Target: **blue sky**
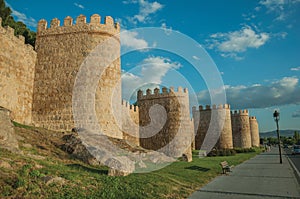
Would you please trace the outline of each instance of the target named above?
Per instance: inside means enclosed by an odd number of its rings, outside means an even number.
[[[75,19],[80,13],[89,16],[98,12],[102,17],[110,15],[121,24],[122,30],[126,31],[121,37],[123,47],[144,48],[152,48],[151,50],[128,53],[122,57],[123,81],[124,98],[127,90],[134,89],[145,83],[149,87],[157,85],[176,86],[185,86],[194,91],[200,105],[210,103],[209,92],[204,78],[196,73],[191,63],[185,59],[173,53],[156,49],[158,39],[149,39],[133,28],[158,27],[167,32],[177,31],[185,35],[201,45],[207,52],[219,70],[227,96],[227,102],[235,109],[250,109],[250,115],[256,115],[262,132],[276,129],[272,114],[275,109],[279,109],[281,114],[280,129],[300,129],[300,87],[299,83],[300,73],[300,0],[177,0],[173,1],[163,0],[135,0],[113,1],[94,0],[88,1],[73,0],[59,1],[55,0],[49,1],[38,1],[30,0],[24,1],[6,0],[7,4],[12,8],[15,19],[22,21],[35,31],[37,22],[43,18],[49,22],[54,18],[58,18],[62,21],[68,15]],[[191,50],[186,50],[195,61],[203,59]],[[173,42],[178,45],[186,45],[177,41]]]

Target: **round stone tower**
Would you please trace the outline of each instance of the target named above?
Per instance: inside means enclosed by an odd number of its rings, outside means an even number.
[[[188,90],[179,87],[177,93],[172,86],[170,89],[163,87],[161,93],[158,88],[154,89],[154,93],[148,88],[145,96],[141,90],[138,91],[137,101],[139,108],[140,139],[140,145],[144,148],[154,150],[165,153],[166,155],[174,157],[179,157],[183,154],[191,158],[191,146],[193,139],[193,127],[190,118]],[[153,111],[153,107],[157,109]]]
[[[217,106],[213,105],[211,108],[208,104],[204,109],[203,106],[199,106],[199,111],[193,106],[193,117],[195,129],[197,126],[199,128],[194,130],[196,135],[195,140],[195,148],[198,149],[205,148],[203,145],[206,136],[209,129],[209,127],[215,129],[210,132],[215,133],[215,135],[210,135],[210,138],[206,140],[206,145],[213,145],[220,149],[229,149],[233,148],[232,133],[231,119],[230,110],[230,105],[226,104]],[[214,117],[216,118],[212,118],[212,112],[214,112]]]
[[[195,109],[193,109],[193,113],[194,125],[196,128],[198,125],[198,129],[195,128],[195,135],[196,133],[195,140],[195,146],[196,150],[200,150],[203,143],[206,135],[208,131],[209,126],[211,119],[211,108],[208,104],[204,109],[202,105],[199,106],[199,111],[198,111]]]
[[[245,148],[249,148],[252,146],[251,141],[251,137],[250,126],[248,110],[239,110],[239,112],[235,111],[231,115],[232,124],[233,140],[233,146],[236,147]]]
[[[86,17],[82,15],[78,16],[76,20],[76,24],[73,24],[73,20],[70,16],[65,18],[62,27],[60,21],[56,18],[52,20],[49,27],[47,27],[47,21],[43,20],[39,20],[37,31],[36,47],[37,55],[37,62],[35,72],[33,102],[33,121],[36,126],[40,126],[48,129],[61,131],[70,130],[75,127],[72,111],[72,101],[73,89],[76,77],[79,70],[86,57],[92,52],[94,48],[108,39],[112,38],[116,41],[117,45],[105,49],[99,56],[99,61],[104,60],[116,53],[120,54],[120,42],[119,35],[120,29],[119,24],[115,24],[111,17],[105,17],[104,23],[101,23],[101,17],[96,14],[91,16],[89,24],[86,21]],[[111,98],[113,91],[120,80],[121,71],[120,68],[120,57],[109,65],[102,74],[95,95],[91,95],[95,102],[95,110],[100,124],[104,133],[109,136],[118,138],[122,138],[122,133],[114,120],[112,109],[112,105],[119,106],[118,110],[121,110],[121,90],[119,89],[113,102]]]
[[[259,147],[260,145],[259,129],[258,123],[256,117],[252,116],[250,117],[249,118],[250,126],[251,136],[252,146],[255,147]]]
[[[225,118],[221,118],[224,122],[221,134],[217,144],[217,148],[222,149],[232,149],[233,147],[232,128],[231,122],[231,118],[230,105],[226,104],[222,105],[219,105],[218,110],[219,112],[223,112],[219,114]]]

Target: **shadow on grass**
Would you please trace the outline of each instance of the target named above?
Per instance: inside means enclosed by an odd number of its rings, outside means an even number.
[[[185,169],[193,170],[205,172],[209,171],[211,169],[207,168],[201,167],[195,165],[193,166],[185,167]]]
[[[99,174],[108,175],[108,169],[104,168],[94,168],[88,167],[78,164],[68,164],[67,166],[73,169],[81,170],[93,173]]]

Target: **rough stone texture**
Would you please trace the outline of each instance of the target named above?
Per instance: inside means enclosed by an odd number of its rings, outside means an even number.
[[[71,134],[70,134],[63,136],[64,144],[59,147],[70,154],[72,154],[75,158],[79,159],[84,162],[91,165],[101,165],[99,161],[93,156],[90,153],[83,144],[81,139],[80,138],[77,133],[73,133]]]
[[[108,175],[113,176],[126,176],[132,173],[134,173],[133,172],[135,168],[134,162],[132,161],[128,158],[124,156],[120,157],[113,157],[106,160],[105,165],[109,166],[110,168],[108,174]]]
[[[195,143],[195,148],[196,150],[200,150],[202,145],[204,141],[204,139],[208,131],[208,129],[211,117],[211,113],[210,106],[206,106],[206,109],[203,109],[203,106],[200,106],[198,111],[194,106],[192,110],[194,125]],[[199,109],[200,111],[201,109],[201,115],[200,113]]]
[[[232,149],[233,147],[232,129],[231,122],[231,116],[230,107],[229,105],[225,105],[225,106],[217,110],[224,111],[222,114],[224,114],[225,111],[225,119],[221,118],[225,121],[224,122],[221,134],[217,144],[218,147],[216,148],[225,149]]]
[[[122,101],[122,123],[123,139],[138,146],[140,145],[139,140],[139,115],[138,106],[131,105],[127,102],[126,101]]]
[[[13,124],[11,123],[10,112],[10,111],[2,107],[0,107],[0,147],[8,150],[14,152],[18,152],[19,150],[18,142],[14,131]]]
[[[9,162],[8,162],[1,160],[0,161],[0,168],[11,169],[12,169],[12,167]]]
[[[26,45],[24,36],[14,36],[14,30],[10,27],[6,27],[4,28],[0,25],[0,44],[1,48],[0,53],[0,106],[5,107],[12,111],[12,113],[14,120],[20,123],[26,124],[30,124],[32,117],[31,113],[32,105],[33,84],[34,74],[34,68],[36,60],[36,53],[31,45]],[[0,17],[0,24],[2,20]]]
[[[190,121],[190,123],[192,130],[193,133],[191,146],[191,150],[196,150],[195,143],[195,138],[196,134],[195,129],[194,118],[192,117]]]
[[[258,124],[256,117],[252,116],[250,117],[249,118],[250,125],[251,137],[251,142],[253,147],[259,147],[260,145],[259,127]]]
[[[230,106],[226,104],[222,105],[210,107],[208,104],[204,109],[203,106],[199,106],[199,110],[196,109],[196,107],[193,107],[193,117],[195,129],[194,131],[196,135],[195,140],[195,148],[199,150],[200,149],[210,148],[203,145],[205,140],[205,145],[215,145],[216,148],[223,149],[228,149],[233,148],[232,133],[231,121],[230,110]],[[210,128],[211,133],[210,137],[205,139],[206,136]],[[214,118],[211,119],[213,111],[214,113]],[[195,128],[198,127],[198,129]]]
[[[251,148],[252,145],[251,140],[251,135],[249,117],[248,110],[238,110],[240,111],[235,111],[231,113],[232,126],[233,142],[234,147],[247,148]]]
[[[40,20],[38,24],[36,44],[36,50],[38,54],[35,72],[33,102],[33,120],[35,125],[54,130],[71,130],[74,126],[72,111],[72,97],[75,80],[81,65],[96,46],[105,43],[106,39],[113,38],[117,44],[113,46],[104,45],[102,51],[95,56],[100,63],[107,62],[111,56],[119,55],[120,48],[119,39],[119,33],[120,29],[118,24],[114,24],[112,17],[105,17],[105,24],[100,24],[100,15],[92,15],[90,23],[86,23],[86,17],[82,15],[77,17],[76,24],[72,24],[72,17],[65,18],[63,26],[60,26],[60,22],[57,18],[52,20],[49,29],[45,20]],[[102,128],[101,131],[108,136],[119,138],[123,136],[118,125],[116,124],[112,110],[112,105],[117,110],[121,110],[121,90],[117,89],[116,96],[112,99],[113,90],[120,81],[120,57],[108,65],[102,75],[95,93],[90,93],[91,103],[97,104],[93,107],[96,112],[99,122]],[[90,70],[86,75],[87,82],[91,76],[95,71]],[[82,82],[83,90],[90,89],[83,86],[90,86],[86,82]],[[82,118],[82,120],[90,120],[89,116],[84,114],[87,118]],[[78,107],[83,109],[87,107]]]
[[[142,90],[138,91],[139,118],[140,128],[140,145],[147,149],[156,150],[172,157],[181,157],[184,152],[191,153],[191,146],[193,134],[193,129],[190,121],[189,104],[188,91],[179,87],[177,92],[171,87],[169,92],[167,88],[162,88],[161,94],[158,88],[154,89],[154,94],[149,88],[144,96]]]
[[[192,155],[191,150],[188,149],[187,152],[182,155],[182,160],[187,162],[191,162],[192,160]]]
[[[59,177],[45,176],[46,177],[42,177],[42,179],[45,183],[47,185],[54,184],[52,183],[57,184],[63,185],[64,183],[65,185],[66,179]]]

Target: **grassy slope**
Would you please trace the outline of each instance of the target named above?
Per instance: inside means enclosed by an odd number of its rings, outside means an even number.
[[[61,144],[61,138],[63,134],[29,127],[19,126],[15,128],[17,134],[25,139],[20,142],[21,148],[24,154],[13,154],[5,150],[0,149],[0,160],[10,164],[11,168],[0,168],[0,198],[7,196],[22,198],[185,198],[205,184],[221,173],[220,162],[226,160],[231,164],[236,165],[254,156],[256,153],[238,154],[234,156],[220,157],[194,158],[193,162],[189,163],[183,162],[176,162],[160,170],[149,173],[141,174],[132,174],[126,177],[113,177],[107,176],[108,168],[104,167],[92,167],[74,159],[70,156],[56,147],[57,145]],[[58,183],[46,184],[44,180],[45,176],[60,177],[65,179],[63,183]]]

